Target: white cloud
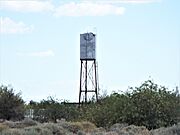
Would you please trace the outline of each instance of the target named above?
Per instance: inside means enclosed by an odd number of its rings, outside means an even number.
[[[7,17],[1,17],[0,20],[0,34],[11,34],[20,33],[24,33],[31,32],[33,29],[33,25],[28,26],[22,22],[17,22]]]
[[[54,56],[55,55],[53,51],[51,50],[46,50],[48,51],[35,52],[29,53],[29,56],[41,57],[45,57]]]
[[[53,4],[51,0],[43,0],[45,1],[37,0],[26,0],[28,1],[22,0],[14,0],[12,1],[0,1],[0,9],[2,10],[6,10],[24,12],[41,12],[48,11],[57,17],[58,16],[96,16],[115,15],[121,15],[124,13],[125,9],[124,7],[121,7],[110,4],[105,4],[103,3],[99,4],[95,2],[82,2],[82,0],[77,1],[77,3],[76,3],[71,0],[60,5],[61,6],[56,7]]]
[[[54,14],[56,17],[61,16],[97,16],[114,15],[120,15],[124,14],[125,10],[125,8],[109,4],[101,4],[90,2],[83,2],[79,3],[71,2],[69,3],[68,3],[61,5],[57,8],[56,9]]]
[[[57,17],[62,16],[96,16],[115,15],[120,15],[124,14],[125,10],[125,8],[120,6],[120,4],[124,3],[125,4],[146,4],[150,3],[159,2],[163,0],[78,0],[75,2],[72,1],[74,0],[65,1],[61,1],[61,5],[57,6],[51,2],[54,0],[13,0],[7,1],[9,0],[2,0],[4,1],[0,1],[0,10],[7,10],[23,12],[42,12],[47,11]]]
[[[129,4],[127,3],[138,4],[146,4],[151,3],[160,2],[163,0],[82,0],[85,1],[93,2],[100,3],[113,4],[124,3]]]
[[[54,8],[53,4],[49,1],[43,0],[45,1],[35,0],[12,0],[14,1],[2,0],[4,1],[0,1],[0,9],[9,10],[15,11],[28,12],[39,12],[48,11],[52,11]]]
[[[46,51],[32,52],[26,53],[22,53],[20,52],[16,54],[19,56],[24,56],[37,57],[50,57],[55,56],[55,54],[52,50],[48,50]]]

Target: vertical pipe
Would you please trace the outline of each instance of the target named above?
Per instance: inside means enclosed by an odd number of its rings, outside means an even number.
[[[96,69],[97,71],[96,66],[96,60],[94,58],[94,64],[95,76],[95,89],[96,99],[98,102],[98,96],[97,83],[97,73]]]
[[[82,86],[82,66],[83,60],[81,60],[80,75],[80,84],[79,97],[79,104],[80,106],[81,98]]]
[[[87,42],[88,44],[87,39],[88,39],[89,35],[88,37],[89,34],[87,32],[86,37],[87,38],[86,41],[86,59],[85,63],[86,61],[85,66],[85,103],[87,103]]]
[[[85,73],[86,77],[85,75],[85,103],[87,103],[87,60],[86,60]]]

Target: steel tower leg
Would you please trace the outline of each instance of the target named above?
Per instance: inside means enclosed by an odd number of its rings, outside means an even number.
[[[87,103],[87,101],[88,103],[89,93],[94,93],[95,95],[96,101],[98,101],[98,90],[97,85],[98,87],[97,71],[96,64],[96,60],[92,59],[94,60],[81,60],[80,77],[80,81],[79,98],[79,104],[81,104],[83,102]],[[83,94],[84,96],[82,96]],[[83,97],[83,99],[81,98]],[[91,95],[92,97],[92,94]]]

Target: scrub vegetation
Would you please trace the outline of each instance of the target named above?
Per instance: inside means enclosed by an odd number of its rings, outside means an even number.
[[[103,134],[110,135],[175,135],[180,134],[180,111],[180,96],[178,92],[173,90],[168,90],[166,87],[157,85],[151,80],[146,80],[141,86],[133,88],[129,88],[126,92],[122,93],[112,93],[111,95],[99,96],[99,101],[97,102],[92,99],[85,105],[81,105],[81,106],[70,104],[66,101],[60,102],[52,97],[50,97],[39,102],[31,101],[27,105],[23,100],[20,93],[16,94],[12,88],[10,89],[5,86],[0,86],[0,133],[3,135],[50,135],[62,135],[66,134],[69,135],[73,134],[82,135],[105,135]]]

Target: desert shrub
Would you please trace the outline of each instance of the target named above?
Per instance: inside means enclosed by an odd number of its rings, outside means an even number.
[[[81,123],[83,130],[83,131],[88,132],[90,132],[96,129],[96,127],[93,123],[84,121],[82,122]]]
[[[139,127],[132,125],[125,127],[120,130],[119,131],[118,133],[123,135],[124,134],[129,134],[132,135],[130,134],[135,135],[151,135],[148,129],[145,128],[147,127],[141,126]]]
[[[114,131],[110,131],[108,132],[101,134],[103,135],[120,135],[116,132]],[[129,135],[127,134],[119,134],[122,135]]]
[[[162,127],[158,129],[154,130],[151,131],[151,134],[154,135],[180,135],[180,123],[176,125],[174,125],[171,127],[165,127],[167,128]]]
[[[33,128],[29,128],[28,130],[26,129],[22,130],[24,131],[24,134],[22,135],[40,135],[41,134],[40,129],[38,132],[37,130]],[[48,133],[48,131],[44,132],[47,133]],[[47,134],[46,133],[46,135],[47,135]]]
[[[3,130],[1,133],[1,135],[25,135],[23,131],[18,129],[9,129],[7,130]]]
[[[21,94],[19,93],[15,94],[13,89],[11,88],[6,87],[8,86],[0,86],[0,119],[13,120],[20,120],[24,118],[24,102],[22,98],[21,99]]]
[[[179,124],[180,122],[180,93],[178,93],[177,96],[178,100],[177,111],[178,116],[177,114],[177,120]]]
[[[66,134],[65,130],[61,127],[59,127],[55,124],[50,123],[46,123],[44,124],[40,124],[36,126],[32,126],[23,128],[11,128],[7,130],[6,129],[1,132],[2,135],[66,135]]]
[[[10,128],[16,128],[17,127],[16,122],[10,121],[4,121],[6,122],[2,123]]]
[[[178,104],[178,98],[174,93],[170,92],[167,88],[160,86],[160,87],[156,84],[155,84],[151,81],[146,81],[146,82],[141,85],[141,86],[134,89],[130,97],[130,103],[126,108],[125,121],[130,124],[133,124],[141,126],[141,125],[145,126],[150,129],[153,129],[158,128],[164,126],[169,126],[177,123],[177,118],[178,114],[177,110]]]
[[[38,124],[38,122],[33,120],[30,118],[26,118],[24,119],[18,123],[22,123],[25,127],[30,126],[34,126]]]
[[[82,131],[83,129],[83,127],[81,123],[79,122],[71,122],[73,123],[69,123],[68,130],[73,133],[77,133],[78,131]]]
[[[58,124],[49,123],[45,123],[43,126],[43,128],[45,128],[49,130],[52,134],[57,135],[65,135],[66,134],[66,130],[63,129],[63,127],[56,125]]]
[[[35,126],[27,127],[23,129],[24,131],[24,135],[52,135],[52,132],[46,128],[43,128],[42,125],[37,125],[39,126]]]
[[[22,128],[32,126],[34,126],[38,124],[37,122],[28,118],[23,119],[25,120],[13,122],[14,121],[4,121],[6,122],[2,123],[10,128]]]
[[[92,135],[105,135],[106,131],[104,128],[100,127],[101,128],[96,128],[89,133]]]
[[[64,128],[65,129],[67,129],[69,125],[69,122],[65,121],[58,121],[60,122],[56,123],[57,125]]]
[[[75,133],[78,134],[76,133],[83,131],[81,132],[86,132],[86,133],[95,131],[96,130],[96,126],[92,123],[84,121],[80,122],[70,122],[58,123],[59,126],[63,127],[63,128],[68,130],[70,132]]]
[[[4,130],[10,128],[8,126],[2,123],[0,123],[0,132]]]
[[[97,135],[100,134],[107,132],[106,131],[104,128],[100,127],[101,128],[96,128],[90,133],[94,133],[95,134],[96,132]]]
[[[74,133],[78,133],[78,131],[89,132],[90,132],[96,129],[96,126],[93,124],[89,122],[59,122],[61,123],[57,123],[57,125],[65,129],[70,132]]]
[[[125,113],[127,113],[127,112],[123,110],[125,110],[127,105],[129,102],[129,96],[126,94],[122,94],[114,93],[109,96],[107,96],[102,99],[97,103],[90,103],[89,105],[83,106],[81,110],[82,114],[81,118],[79,119],[83,119],[89,121],[93,123],[98,127],[102,127],[107,128],[116,123],[126,122],[125,121]]]
[[[47,100],[43,100],[39,103],[31,101],[27,108],[29,109],[33,109],[34,113],[32,118],[40,122],[54,122],[56,123],[58,119],[61,120],[59,119],[72,120],[70,121],[77,119],[79,114],[79,113],[76,106],[66,104],[62,103],[61,103],[57,100],[52,97],[48,97],[48,99]]]
[[[113,125],[108,129],[111,131],[117,131],[118,129],[118,131],[123,129],[123,128],[128,126],[128,124],[118,123],[117,123]]]
[[[77,135],[85,135],[87,134],[83,131],[79,131],[78,130]]]
[[[53,125],[40,125],[36,126],[26,127],[22,129],[21,127],[21,129],[13,128],[7,130],[3,130],[0,134],[3,135],[66,135],[66,133],[60,128],[55,128],[54,129],[55,125],[51,126]]]
[[[33,118],[41,122],[59,122],[56,120],[64,119],[68,121],[89,121],[93,123],[98,127],[102,127],[107,129],[114,124],[119,123],[127,123],[128,125],[145,126],[149,129],[155,129],[164,126],[166,127],[177,123],[180,118],[180,96],[176,94],[171,91],[171,92],[166,88],[162,86],[159,86],[152,81],[148,80],[143,83],[140,87],[130,88],[129,87],[128,92],[119,94],[115,92],[108,96],[105,96],[98,101],[99,102],[94,102],[94,100],[90,101],[89,100],[89,104],[83,105],[79,109],[74,105],[70,105],[63,103],[58,102],[60,101],[54,99],[54,98],[50,97],[46,100],[43,100],[39,103],[35,102],[31,102],[28,108],[33,110],[34,113]],[[65,127],[71,131],[76,132],[82,128],[82,123],[78,124],[79,123],[74,123],[74,125],[65,122],[61,123],[63,128]]]

